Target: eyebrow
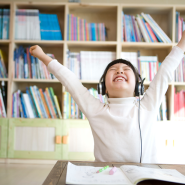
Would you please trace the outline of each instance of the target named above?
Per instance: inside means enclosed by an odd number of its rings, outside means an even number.
[[[129,66],[124,66],[121,68],[127,68],[125,67],[132,68]],[[116,66],[111,66],[110,68],[114,67],[117,68]]]

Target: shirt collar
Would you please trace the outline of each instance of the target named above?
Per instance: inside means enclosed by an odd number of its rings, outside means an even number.
[[[132,104],[137,102],[137,98],[135,97],[130,97],[126,98],[107,98],[108,105],[109,104]]]

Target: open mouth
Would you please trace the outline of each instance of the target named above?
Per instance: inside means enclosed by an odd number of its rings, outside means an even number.
[[[123,82],[127,81],[124,77],[118,76],[120,77],[117,77],[112,81],[117,82]]]

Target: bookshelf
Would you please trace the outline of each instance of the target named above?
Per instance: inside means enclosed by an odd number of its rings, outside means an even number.
[[[0,48],[6,53],[7,61],[6,65],[8,73],[8,78],[5,79],[0,78],[0,82],[4,80],[7,88],[7,118],[1,118],[0,121],[5,120],[11,120],[11,126],[15,125],[20,126],[19,122],[23,123],[27,126],[33,123],[31,119],[11,118],[12,102],[12,93],[19,89],[25,92],[27,86],[36,85],[40,88],[53,87],[54,91],[58,98],[60,104],[60,108],[63,116],[63,93],[65,90],[64,86],[57,80],[20,79],[13,78],[14,70],[14,64],[13,59],[14,49],[22,45],[26,47],[37,44],[43,48],[44,52],[53,53],[58,61],[65,66],[66,64],[66,55],[67,47],[71,52],[90,51],[112,51],[116,52],[116,58],[120,58],[122,51],[135,51],[140,50],[141,55],[157,55],[161,63],[171,50],[177,43],[175,41],[175,12],[179,10],[181,14],[185,19],[185,6],[166,5],[134,4],[105,4],[97,3],[99,4],[91,3],[86,4],[70,3],[64,3],[54,2],[50,3],[32,2],[7,2],[3,3],[0,3],[0,8],[10,8],[10,23],[9,40],[0,40]],[[63,40],[59,41],[41,40],[16,40],[14,36],[15,32],[15,13],[16,9],[39,9],[40,13],[57,14],[62,35]],[[157,43],[135,42],[121,42],[121,15],[122,9],[125,14],[135,15],[142,12],[150,14],[172,41],[172,43]],[[67,40],[67,14],[73,14],[87,20],[87,22],[104,22],[107,28],[107,37],[106,41],[71,41]],[[169,122],[172,122],[176,120],[174,116],[174,87],[177,87],[177,91],[185,89],[185,82],[170,82],[167,92],[167,104],[169,112]],[[83,122],[89,123],[87,120],[58,120],[50,120],[58,123],[55,124],[61,123],[65,124],[70,121],[73,126],[77,121],[79,125]],[[81,80],[83,85],[88,88],[92,87],[96,88],[98,81]],[[40,122],[49,122],[43,119],[34,119],[34,125],[41,126]],[[149,87],[150,82],[145,82],[145,90]],[[9,140],[14,141],[9,134]],[[11,154],[9,157],[16,157]],[[22,154],[18,155],[22,157]],[[56,130],[57,126],[55,126]]]

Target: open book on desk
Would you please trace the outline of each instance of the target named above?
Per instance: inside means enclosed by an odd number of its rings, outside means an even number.
[[[183,184],[185,184],[185,176],[181,174],[181,173],[174,169],[157,169],[153,168],[141,167],[133,165],[123,165],[119,168],[117,170],[113,175],[109,175],[109,171],[113,168],[111,167],[107,168],[104,172],[96,173],[96,172],[103,167],[82,166],[73,165],[72,163],[68,162],[67,170],[66,183],[67,184],[87,184],[102,185],[107,184],[118,185],[122,184],[123,185],[135,185],[140,182],[146,180],[157,180],[171,182]]]

